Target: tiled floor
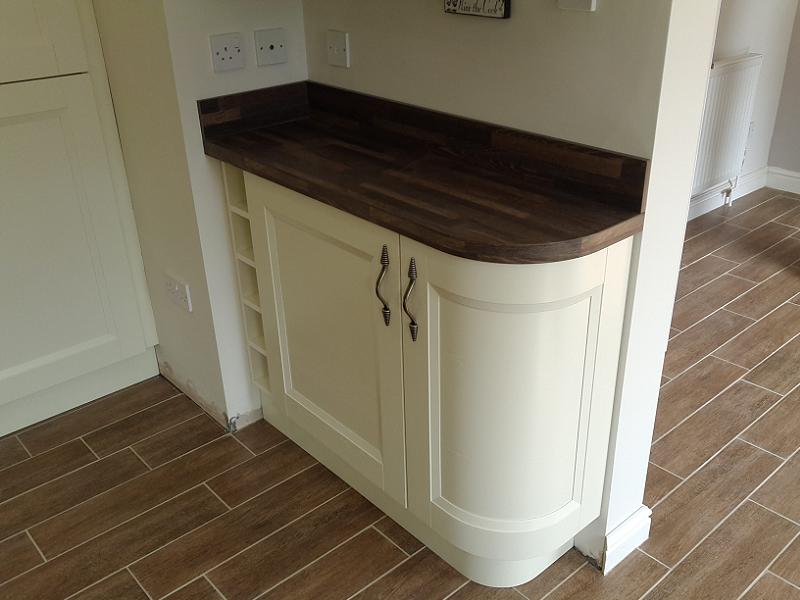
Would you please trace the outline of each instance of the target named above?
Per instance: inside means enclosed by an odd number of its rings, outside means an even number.
[[[493,590],[470,583],[264,421],[231,436],[164,380],[159,377],[0,440],[0,600],[157,600],[346,599],[627,600],[671,598],[685,600],[800,600],[800,401],[800,285],[800,199],[763,190],[690,223],[655,430],[645,501],[654,508],[652,538],[606,578],[572,550],[534,581],[513,590]]]

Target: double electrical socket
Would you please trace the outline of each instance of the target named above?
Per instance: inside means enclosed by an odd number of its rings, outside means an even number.
[[[241,33],[235,32],[224,34],[212,35],[210,39],[213,71],[222,72],[245,68],[245,55]],[[254,32],[256,62],[258,66],[273,65],[288,62],[288,56],[285,29],[281,28],[272,28]]]

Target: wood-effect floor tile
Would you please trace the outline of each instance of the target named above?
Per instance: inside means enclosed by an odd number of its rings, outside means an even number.
[[[641,547],[646,553],[672,567],[682,558],[728,514],[781,465],[781,461],[775,457],[739,440],[735,441],[684,483],[653,510],[650,538]]]
[[[370,528],[305,568],[263,596],[263,600],[287,599],[300,600],[330,600],[347,598],[407,558],[405,554],[374,529]]]
[[[45,453],[0,471],[0,503],[15,496],[86,465],[96,460],[95,456],[81,440],[75,440]]]
[[[20,533],[1,542],[0,543],[0,583],[5,582],[14,577],[31,569],[44,562],[41,556],[25,532]]]
[[[551,595],[547,596],[547,600],[637,600],[667,572],[666,568],[640,552],[635,551],[606,576],[596,569],[588,565],[582,568],[554,591]]]
[[[513,590],[508,588],[489,588],[478,584],[474,582],[469,582],[452,595],[447,598],[447,600],[523,600],[522,596]]]
[[[770,188],[762,188],[733,201],[731,205],[721,207],[712,212],[726,216],[726,218],[731,219],[783,193],[778,190]]]
[[[760,319],[800,292],[800,267],[792,266],[779,272],[766,280],[730,304],[727,308],[736,313],[754,319]]]
[[[800,447],[800,391],[791,394],[783,399],[762,418],[741,435],[741,438],[782,457],[787,458]]]
[[[542,573],[531,581],[516,587],[524,596],[530,600],[540,600],[566,579],[580,568],[587,563],[586,558],[577,551],[576,549],[572,548]]]
[[[800,589],[794,587],[770,573],[766,573],[755,584],[742,598],[742,600],[800,600]]]
[[[796,230],[787,226],[776,223],[766,223],[746,235],[715,251],[713,255],[738,263],[743,263],[773,246],[782,240],[792,235]]]
[[[402,564],[356,595],[353,600],[416,600],[420,598],[439,599],[444,598],[466,582],[466,578],[459,573],[430,550],[425,548],[406,560]],[[516,600],[522,600],[518,595]]]
[[[10,436],[0,440],[0,470],[4,469],[29,458],[29,455],[16,436]]]
[[[800,538],[793,541],[791,545],[783,551],[776,562],[771,566],[770,570],[781,577],[800,587]]]
[[[723,223],[727,220],[726,216],[713,210],[712,212],[706,213],[687,222],[687,225],[685,235],[685,240],[689,239]]]
[[[283,442],[287,439],[284,435],[273,426],[264,420],[260,420],[236,432],[235,437],[254,453],[259,454],[268,450]]]
[[[680,299],[702,286],[707,284],[722,275],[739,266],[737,263],[720,258],[713,255],[709,255],[686,267],[680,269],[676,295],[676,299]]]
[[[800,240],[790,237],[785,239],[731,271],[731,274],[754,282],[759,283],[800,260]]]
[[[800,383],[800,335],[784,346],[745,376],[746,380],[784,395],[789,392]]]
[[[85,588],[115,572],[139,558],[225,512],[225,507],[210,491],[200,486],[155,508],[8,582],[0,587],[0,598],[19,600],[60,600]]]
[[[250,457],[249,453],[230,437],[225,437],[117,487],[32,528],[30,533],[46,557],[52,557],[157,505],[201,483],[207,479],[242,462]]]
[[[87,444],[100,456],[105,456],[192,418],[202,414],[202,410],[190,399],[184,395],[180,395],[117,422],[83,437]]]
[[[652,446],[651,455],[652,462],[681,477],[687,477],[735,437],[779,400],[780,396],[747,383],[739,381],[721,394]]]
[[[219,437],[225,434],[224,428],[204,413],[198,416],[149,438],[134,445],[133,449],[151,468],[155,468]]]
[[[647,473],[644,498],[644,504],[651,508],[669,493],[677,487],[683,480],[652,463],[649,463]]]
[[[666,384],[660,391],[653,438],[659,438],[746,373],[745,369],[736,366],[712,356],[704,359],[680,376]]]
[[[663,600],[667,599],[684,600],[692,598],[707,600],[729,600],[737,598],[764,570],[798,531],[797,527],[778,516],[750,502],[746,502],[707,538],[654,589],[646,596],[646,600]]]
[[[682,267],[690,264],[707,255],[750,233],[750,230],[723,223],[696,236],[685,242],[681,262]]]
[[[753,500],[782,515],[792,520],[800,522],[800,455],[795,455],[753,495]]]
[[[133,565],[131,570],[144,588],[154,597],[159,598],[213,568],[244,549],[326,502],[346,489],[346,484],[320,465],[316,465],[291,479],[236,508],[220,518],[170,544]]]
[[[147,468],[130,450],[127,449],[106,458],[88,465],[65,476],[45,484],[0,504],[0,539],[33,526],[84,501],[138,476],[146,472]]]
[[[798,228],[800,228],[800,208],[795,208],[795,209],[775,219],[776,222]]]
[[[413,554],[424,546],[419,540],[389,517],[385,516],[375,524],[376,528],[409,555]]]
[[[714,352],[715,356],[749,369],[753,368],[793,338],[800,333],[800,307],[788,302],[734,338]]]
[[[19,433],[20,439],[32,454],[38,454],[131,415],[178,394],[180,392],[162,377],[156,377],[110,395],[70,412],[61,415],[25,430]]]
[[[754,229],[787,213],[800,206],[800,202],[795,199],[785,196],[777,196],[753,208],[730,220],[729,223],[733,225]]]
[[[284,480],[315,464],[317,461],[290,440],[272,449],[248,460],[236,467],[212,479],[208,483],[209,487],[227,504],[232,507],[236,506]]]
[[[85,590],[77,595],[69,599],[71,600],[149,600],[145,593],[127,570],[122,570]]]
[[[732,313],[723,309],[713,314],[669,341],[664,366],[664,375],[672,379],[702,359],[754,322],[749,319]]]
[[[200,578],[170,595],[165,600],[224,600],[222,597],[205,578]]]
[[[754,283],[738,278],[727,275],[723,275],[718,278],[692,292],[675,303],[671,327],[681,330],[687,329],[702,319],[708,316],[753,287]]]
[[[383,513],[352,489],[348,490],[322,505],[303,518],[257,543],[210,572],[207,576],[228,600],[249,600],[264,592],[377,521]]]

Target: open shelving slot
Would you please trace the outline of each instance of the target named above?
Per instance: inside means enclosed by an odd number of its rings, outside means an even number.
[[[238,271],[241,299],[244,305],[260,313],[261,311],[256,269],[252,266],[244,262],[240,261],[238,265]]]
[[[256,350],[266,356],[265,343],[263,329],[263,321],[260,313],[246,305],[243,308],[245,320],[245,326],[248,343],[252,349]]]
[[[267,394],[270,394],[268,365],[267,358],[257,350],[250,348],[249,353],[251,372],[254,384],[263,392]]]
[[[243,171],[230,165],[223,163],[223,176],[228,205],[232,211],[247,218],[249,212],[246,197]]]
[[[243,259],[247,264],[254,265],[254,258],[252,237],[251,233],[249,220],[235,213],[231,213],[230,216],[234,247],[237,256]]]

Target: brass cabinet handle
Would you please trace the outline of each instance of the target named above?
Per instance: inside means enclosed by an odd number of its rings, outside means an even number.
[[[405,313],[410,320],[409,327],[412,339],[412,341],[416,342],[418,337],[419,326],[415,318],[408,308],[407,302],[414,288],[418,276],[415,258],[412,257],[410,261],[409,269],[408,273],[409,281],[403,297],[402,306]]]
[[[388,269],[389,263],[388,245],[383,245],[380,261],[382,267],[375,284],[375,292],[377,297],[383,306],[381,310],[386,327],[390,325],[391,314],[391,310],[380,291],[380,287]]]

